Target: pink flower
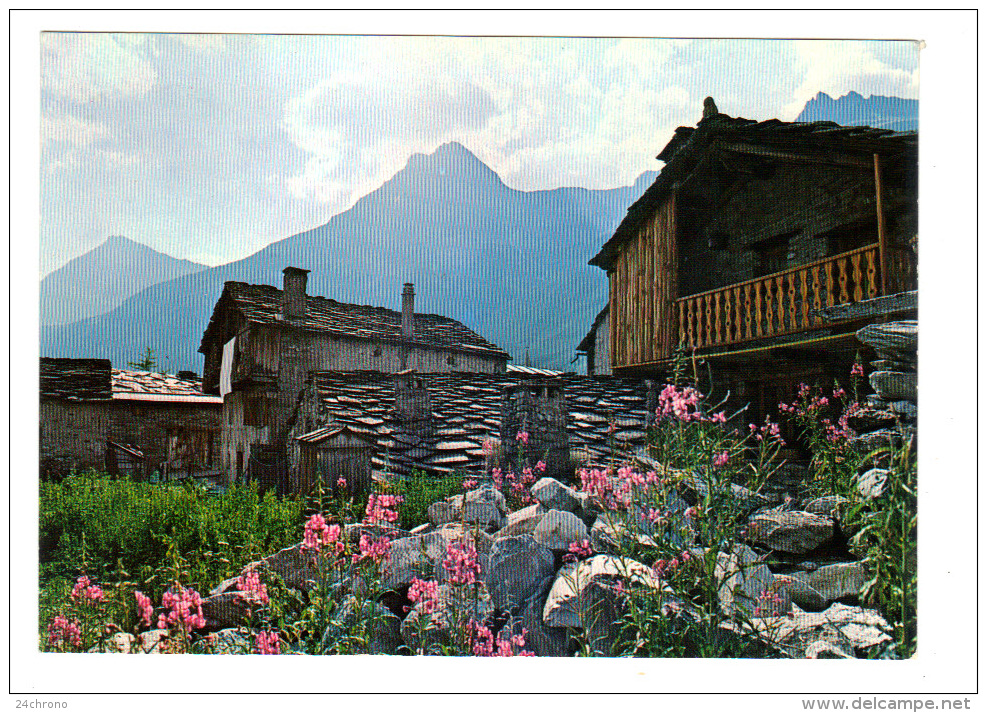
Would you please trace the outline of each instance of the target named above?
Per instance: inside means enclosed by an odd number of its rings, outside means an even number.
[[[135,591],[135,597],[140,617],[144,624],[150,626],[153,614],[153,607],[150,598],[139,591]]]
[[[494,467],[491,472],[491,476],[494,484],[496,488],[500,489],[503,484],[502,470],[498,467]]]
[[[516,436],[516,440],[524,445],[527,445],[529,441],[529,433],[523,430],[518,432]]]
[[[339,477],[336,482],[337,486],[342,489],[342,488],[346,488],[347,484],[347,481],[345,477]]]
[[[718,455],[714,457],[713,461],[713,465],[717,467],[721,467],[727,464],[729,460],[729,454],[727,451],[723,451]]]
[[[352,555],[353,562],[359,562],[368,559],[374,562],[380,562],[389,558],[390,554],[390,540],[386,537],[375,539],[365,533],[361,535],[359,542],[359,553]]]
[[[715,413],[711,416],[710,421],[713,423],[726,423],[726,417],[724,411],[719,412]]]
[[[533,652],[521,650],[525,643],[524,635],[528,632],[522,628],[522,634],[507,636],[503,630],[496,638],[488,627],[471,620],[466,626],[474,643],[472,649],[475,656],[484,657],[534,656]]]
[[[403,496],[371,494],[368,500],[365,513],[365,522],[372,524],[397,521],[399,516],[397,509],[403,501]]]
[[[544,461],[539,460],[536,464],[534,468],[535,472],[541,473],[545,472],[547,467]]]
[[[450,584],[472,584],[476,582],[481,572],[476,550],[472,543],[455,540],[448,543],[446,556],[443,560],[443,566],[447,573]]]
[[[162,604],[167,611],[158,617],[158,628],[170,628],[174,625],[178,627],[181,633],[187,638],[191,630],[205,627],[206,622],[201,609],[202,599],[198,592],[191,588],[185,588],[178,584],[165,592],[162,598]]]
[[[578,542],[573,542],[569,544],[568,549],[569,552],[577,557],[588,557],[593,555],[593,551],[589,539],[584,539]]]
[[[88,576],[80,575],[77,580],[70,595],[73,601],[81,600],[85,603],[95,603],[103,600],[103,592],[99,586],[92,584]]]
[[[54,617],[47,630],[48,636],[48,645],[54,647],[61,648],[66,644],[79,648],[82,644],[80,624],[76,619],[69,620],[65,616],[59,615]]]
[[[475,479],[468,479],[463,481],[461,485],[464,490],[471,490],[476,488],[478,484]]]
[[[683,514],[686,519],[691,519],[699,514],[699,509],[695,506],[691,506],[685,510]]]
[[[437,581],[424,580],[414,577],[408,592],[407,597],[410,601],[416,603],[423,614],[431,614],[435,611],[439,598],[439,585]]]
[[[280,641],[278,632],[258,631],[255,637],[255,644],[257,653],[265,655],[276,655],[280,654]]]
[[[263,604],[269,603],[269,598],[265,584],[261,583],[259,573],[252,568],[248,568],[244,574],[238,577],[237,584],[239,590],[244,592],[251,598]]]
[[[489,456],[493,454],[495,446],[495,442],[491,439],[487,438],[482,441],[482,452],[484,456]]]
[[[854,363],[851,368],[850,375],[852,377],[864,377],[864,369],[862,365],[858,363]]]

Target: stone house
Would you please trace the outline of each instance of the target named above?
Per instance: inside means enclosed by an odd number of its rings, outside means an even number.
[[[456,320],[437,315],[415,313],[413,284],[404,285],[401,311],[344,303],[306,293],[308,270],[291,267],[285,268],[282,288],[227,281],[198,350],[205,355],[204,391],[224,398],[222,460],[229,482],[247,477],[285,485],[288,436],[310,371],[373,369],[387,374],[413,368],[421,372],[469,371],[479,373],[504,373],[509,355]]]
[[[373,473],[379,476],[408,476],[414,469],[437,476],[458,473],[486,476],[494,463],[516,464],[520,455],[516,436],[520,430],[529,434],[523,453],[533,461],[546,461],[546,475],[569,480],[574,463],[604,463],[619,453],[631,452],[644,445],[647,426],[652,422],[655,406],[654,384],[634,379],[596,378],[567,374],[549,377],[536,373],[422,373],[409,370],[389,375],[378,371],[329,371],[310,374],[289,439],[290,489],[309,492],[320,475],[329,488],[335,483],[335,473],[348,472],[366,485]],[[356,461],[364,465],[353,470]]]
[[[113,369],[109,361],[102,359],[82,359],[42,358],[40,362],[40,458],[42,474],[57,477],[71,471],[89,468],[144,478],[157,471],[163,477],[181,477],[211,472],[218,464],[222,399],[202,393],[201,385],[195,374],[183,371],[177,376],[140,371]]]
[[[658,156],[666,165],[590,263],[608,272],[610,299],[578,349],[587,355],[589,372],[665,379],[678,349],[710,361],[721,394],[729,390],[738,403],[750,403],[757,417],[790,395],[797,381],[845,377],[859,347],[853,333],[866,323],[910,316],[915,313],[917,222],[917,134],[862,127],[841,127],[831,122],[787,123],[775,119],[761,122],[723,115],[708,98],[702,120],[694,127],[680,127]]]

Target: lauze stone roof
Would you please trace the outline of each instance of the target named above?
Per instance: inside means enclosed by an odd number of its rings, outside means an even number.
[[[167,374],[143,371],[113,369],[108,359],[40,358],[40,391],[42,397],[55,398],[79,401],[101,401],[121,399],[126,400],[197,401],[221,403],[220,399],[204,395],[201,389],[201,381],[194,379],[185,379]]]
[[[384,308],[344,303],[323,297],[308,295],[306,317],[290,322],[294,326],[309,330],[333,333],[344,336],[383,341],[404,341],[401,326],[401,313]],[[458,321],[439,315],[415,313],[413,342],[422,345],[509,357],[503,350],[486,340]],[[220,303],[227,300],[251,323],[271,325],[285,325],[282,316],[282,290],[268,285],[253,285],[240,282],[227,282]],[[217,328],[217,316],[221,310],[217,308],[203,338],[204,346]]]
[[[426,431],[403,424],[395,410],[395,375],[372,371],[343,372],[313,372],[309,384],[309,396],[316,399],[318,414],[314,423],[295,425],[295,438],[328,427],[344,427],[375,442],[374,470],[383,473],[408,474],[414,467],[431,473],[482,472],[485,466],[484,440],[500,440],[503,391],[532,379],[524,374],[434,373],[413,375],[426,384],[431,408]],[[648,387],[645,382],[611,377],[589,377],[566,374],[550,381],[562,386],[568,411],[567,430],[571,454],[596,463],[610,457],[612,447],[623,451],[643,446],[648,418]]]

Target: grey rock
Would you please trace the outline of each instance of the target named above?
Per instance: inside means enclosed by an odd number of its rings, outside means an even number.
[[[618,591],[616,582],[600,578],[588,582],[581,592],[576,605],[587,645],[594,656],[615,656],[615,648],[623,636],[621,621],[628,610],[627,595]]]
[[[213,654],[230,655],[236,655],[249,654],[254,652],[254,647],[249,637],[244,630],[237,628],[227,628],[214,633],[211,647]]]
[[[530,534],[521,536],[500,538],[496,540],[490,554],[489,566],[485,579],[486,585],[495,606],[502,610],[519,611],[523,603],[534,594],[536,588],[544,578],[554,573],[555,558],[551,550],[538,544]]]
[[[506,524],[506,520],[497,506],[495,502],[466,502],[462,509],[462,521],[467,524],[474,524],[484,529],[489,529],[496,530]]]
[[[520,510],[507,514],[507,524],[495,533],[497,538],[515,536],[525,534],[532,534],[541,520],[548,511],[542,506],[537,503]]]
[[[589,533],[585,523],[571,512],[556,510],[549,510],[541,520],[535,529],[533,535],[536,542],[552,550],[567,551],[570,544],[589,540]]]
[[[871,373],[869,380],[871,386],[880,398],[889,401],[905,400],[910,401],[917,401],[917,374],[891,371],[879,371]]]
[[[260,603],[246,593],[239,591],[227,591],[220,594],[210,596],[202,600],[202,613],[206,621],[205,630],[214,631],[246,625],[249,621],[252,614],[259,609]]]
[[[794,609],[794,616],[782,616],[751,620],[751,624],[756,632],[777,651],[793,658],[805,658],[808,651],[818,641],[825,641],[842,650],[851,651],[857,656],[866,656],[868,651],[892,641],[890,626],[877,611],[836,603],[823,611],[816,613]]]
[[[796,573],[787,575],[775,575],[775,580],[786,592],[791,602],[808,611],[822,611],[827,605],[829,600],[808,583],[807,578],[800,578]]]
[[[887,485],[887,480],[890,475],[890,471],[885,469],[877,468],[873,468],[856,477],[857,488],[860,495],[865,499],[871,500],[880,497],[885,492]]]
[[[917,308],[917,291],[910,291],[863,300],[859,302],[836,305],[811,311],[826,322],[839,322],[881,317],[904,312]]]
[[[461,511],[452,504],[445,501],[438,501],[430,505],[427,510],[429,521],[432,525],[437,526],[459,520]]]
[[[918,415],[918,409],[915,403],[908,401],[902,400],[889,403],[890,410],[906,421],[911,422],[917,419]]]
[[[809,659],[847,659],[854,658],[851,654],[829,641],[823,640],[816,640],[806,648],[804,658]]]
[[[555,479],[546,477],[538,480],[531,488],[532,497],[540,504],[548,510],[558,510],[579,513],[582,509],[582,503],[575,490]]]
[[[913,361],[917,351],[918,341],[918,324],[916,320],[904,320],[902,321],[868,325],[856,332],[857,339],[871,347],[875,350],[880,358],[895,360]]]
[[[491,503],[495,505],[502,514],[506,514],[508,511],[505,495],[491,484],[484,484],[478,488],[467,492],[463,497],[463,506],[470,503]]]
[[[718,552],[714,575],[715,580],[718,584],[718,597],[722,611],[727,615],[749,617],[785,613],[790,609],[790,599],[776,587],[774,577],[766,565],[759,563],[744,550],[736,551],[730,553]],[[762,598],[768,593],[778,593],[783,602],[775,603]]]
[[[401,620],[392,612],[378,602],[361,600],[351,594],[335,609],[324,632],[321,643],[323,653],[396,655],[404,642],[401,636]]]
[[[394,525],[386,523],[369,524],[367,523],[349,523],[344,526],[345,536],[350,543],[357,544],[363,535],[367,535],[375,539],[379,539],[385,537],[392,541],[407,537],[410,533]]]
[[[634,560],[606,555],[597,555],[586,560],[565,565],[558,573],[546,600],[543,612],[543,621],[547,626],[558,627],[581,627],[578,600],[583,590],[590,582],[600,579],[613,581],[622,580],[626,583],[632,583],[664,590],[661,582],[655,576],[650,568]]]
[[[137,652],[136,647],[137,637],[130,633],[121,631],[113,634],[108,640],[104,641],[101,649],[97,646],[90,648],[87,653],[117,653],[130,654],[132,651]]]
[[[849,440],[849,445],[859,454],[868,455],[878,449],[897,448],[902,447],[904,440],[898,430],[886,429],[879,430],[859,435]]]
[[[802,511],[762,512],[749,519],[746,530],[746,539],[753,544],[759,544],[775,550],[796,554],[801,554],[813,550],[831,539],[834,533],[834,525],[832,519]]]
[[[845,497],[838,495],[830,495],[817,498],[806,503],[802,509],[807,512],[817,515],[825,517],[835,518],[842,505],[847,502]]]
[[[863,562],[847,562],[823,566],[810,573],[797,573],[793,575],[804,581],[816,591],[828,603],[842,598],[858,596],[867,580],[866,570]]]
[[[386,589],[391,589],[408,584],[416,577],[426,579],[434,577],[437,565],[441,566],[441,561],[446,556],[448,544],[452,538],[441,531],[436,531],[426,534],[405,538],[391,543],[390,554],[381,567],[381,586]]]
[[[554,573],[543,578],[532,595],[525,602],[521,612],[521,623],[526,632],[525,637],[532,650],[540,657],[562,657],[569,656],[573,647],[573,641],[568,629],[548,626],[544,623],[543,614],[547,598],[555,579]]]

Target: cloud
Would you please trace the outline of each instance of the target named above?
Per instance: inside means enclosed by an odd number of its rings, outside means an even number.
[[[154,68],[142,55],[143,38],[138,35],[122,35],[91,33],[43,33],[42,38],[42,88],[55,97],[81,102],[100,100],[110,96],[122,96],[139,97],[145,95],[153,86],[156,74]]]

